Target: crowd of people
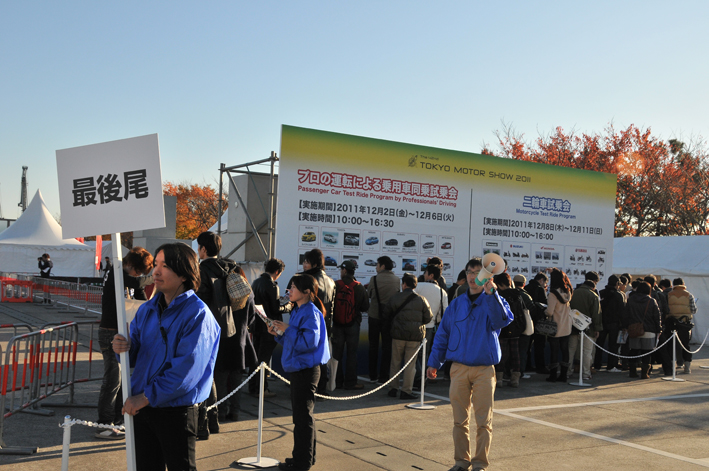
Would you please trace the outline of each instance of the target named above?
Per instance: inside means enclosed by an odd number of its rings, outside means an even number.
[[[505,386],[519,388],[532,372],[545,375],[548,382],[565,382],[577,367],[585,380],[604,369],[612,374],[627,371],[630,377],[649,378],[653,364],[660,364],[665,375],[672,374],[672,343],[649,354],[676,330],[682,344],[688,347],[697,303],[680,278],[657,282],[653,275],[631,281],[629,275],[610,276],[604,289],[596,288],[601,278],[593,271],[586,273],[584,282],[573,288],[565,272],[555,268],[538,273],[527,283],[525,276],[502,273],[481,280],[482,259],[473,257],[450,287],[442,275],[443,263],[437,256],[429,259],[420,278],[406,272],[401,278],[393,273],[394,262],[387,255],[377,258],[376,273],[364,284],[355,278],[356,265],[347,259],[339,266],[340,276],[336,282],[325,271],[325,256],[316,248],[302,256],[302,271],[290,279],[283,297],[277,281],[286,267],[281,259],[267,259],[263,272],[237,300],[232,288],[234,277],[247,286],[245,273],[233,261],[220,257],[221,238],[208,231],[198,237],[198,254],[184,244],[166,244],[157,249],[155,256],[136,246],[123,260],[123,280],[135,299],[145,300],[132,321],[128,338],[118,335],[113,265],[106,263],[102,320],[98,334],[104,361],[104,378],[99,399],[99,421],[107,427],[95,435],[103,439],[122,439],[124,433],[117,429],[126,413],[135,416],[136,454],[139,469],[195,469],[195,442],[219,431],[219,422],[239,420],[239,393],[210,409],[241,383],[244,373],[270,361],[277,343],[282,345],[281,365],[289,375],[294,428],[293,455],[279,465],[279,469],[308,470],[315,464],[317,439],[313,413],[316,400],[323,400],[336,389],[357,390],[365,387],[358,379],[358,345],[363,314],[368,314],[368,373],[371,383],[389,383],[388,396],[414,400],[423,369],[428,381],[440,380],[439,373],[450,382],[450,400],[453,408],[455,463],[451,471],[484,470],[488,465],[495,388]],[[132,396],[123,403],[120,390],[120,365],[117,354],[128,352],[134,372],[131,378]],[[259,377],[251,379],[248,393],[273,397],[267,381],[259,392]],[[692,356],[678,346],[678,366],[690,374]],[[147,301],[144,286],[155,283],[155,295]],[[269,322],[261,322],[256,311],[262,309]],[[475,437],[471,437],[471,409],[475,424]],[[594,342],[582,341],[580,328]],[[418,349],[425,338],[427,350]]]

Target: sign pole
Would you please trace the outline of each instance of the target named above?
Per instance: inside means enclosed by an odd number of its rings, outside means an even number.
[[[121,248],[121,238],[120,233],[114,233],[112,239],[112,253],[115,288],[118,333],[126,338],[130,338],[127,326],[125,306],[125,293],[123,277],[123,268]],[[124,414],[125,439],[126,449],[127,471],[136,471],[136,461],[134,440],[133,417],[128,414]],[[120,353],[121,379],[121,384],[124,403],[131,395],[130,368],[129,352]]]

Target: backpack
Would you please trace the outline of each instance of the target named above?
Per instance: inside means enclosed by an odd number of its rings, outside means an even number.
[[[513,321],[507,326],[502,329],[503,337],[518,337],[525,330],[526,324],[526,320],[524,314],[525,305],[521,296],[515,289],[511,288],[498,293],[506,300],[514,317]]]
[[[360,284],[357,280],[348,285],[341,280],[336,280],[336,292],[333,310],[334,314],[333,319],[335,324],[342,325],[349,325],[354,321],[356,316],[355,303],[355,294],[354,290],[356,285]]]
[[[243,309],[252,291],[250,286],[246,280],[239,274],[234,271],[230,271],[226,277],[226,291],[228,294],[232,309],[237,310]]]

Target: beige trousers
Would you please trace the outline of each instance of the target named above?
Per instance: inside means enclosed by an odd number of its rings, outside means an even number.
[[[489,466],[489,451],[492,438],[492,427],[494,396],[496,382],[494,366],[467,366],[454,362],[450,369],[451,382],[449,394],[454,417],[453,437],[455,453],[455,464],[466,469],[471,466],[485,468]],[[471,405],[474,413],[476,425],[476,444],[475,455],[471,457],[470,420]]]
[[[390,377],[394,377],[402,367],[402,359],[404,365],[415,354],[421,343],[417,341],[409,341],[392,339],[392,351],[390,367]],[[411,395],[414,381],[416,361],[414,359],[403,372],[403,384],[400,390]],[[390,389],[398,389],[400,379],[396,378],[390,384]]]

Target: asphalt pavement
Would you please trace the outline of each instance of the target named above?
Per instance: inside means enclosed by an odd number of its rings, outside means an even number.
[[[624,373],[595,372],[588,387],[546,382],[541,374],[522,380],[519,388],[497,388],[489,471],[514,470],[534,471],[541,470],[697,470],[709,468],[709,406],[709,368],[709,357],[706,346],[695,357],[690,375],[678,374],[682,382],[665,381],[656,373],[648,380],[631,379]],[[452,415],[448,398],[449,382],[442,380],[426,385],[425,403],[436,407],[430,411],[407,408],[410,401],[387,397],[387,388],[368,394],[379,385],[363,380],[364,390],[356,391],[357,399],[316,402],[317,463],[312,470],[341,470],[444,471],[453,466]],[[61,470],[63,430],[59,425],[65,416],[87,421],[95,420],[100,380],[76,383],[71,404],[67,388],[49,396],[35,413],[17,413],[5,419],[3,433],[4,445],[0,459],[3,471]],[[197,444],[198,470],[226,470],[237,460],[257,458],[258,399],[242,393],[242,409],[239,421],[222,423],[220,432]],[[105,441],[94,438],[95,428],[77,424],[71,427],[69,470],[126,469],[125,441]],[[276,397],[265,400],[261,457],[284,460],[292,451],[292,427],[288,385],[273,377],[269,382]],[[38,327],[46,323],[72,320],[81,313],[60,313],[38,304],[4,304],[0,304],[0,324],[27,323]],[[83,327],[77,360],[77,378],[88,378],[89,354],[88,329]],[[97,345],[93,345],[91,377],[100,376],[101,361]],[[38,447],[38,452],[28,455],[4,455],[14,447]],[[11,335],[9,329],[0,329],[0,343],[4,348]],[[334,397],[354,396],[356,392],[335,390]],[[239,469],[254,469],[237,465]]]

